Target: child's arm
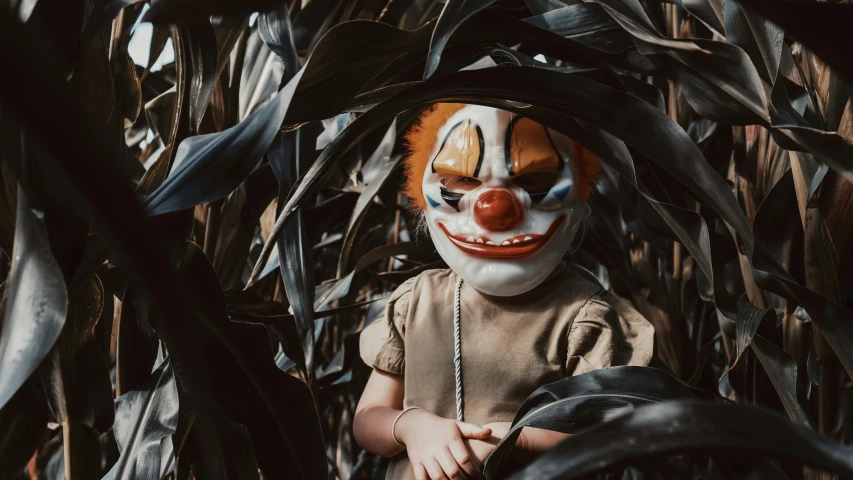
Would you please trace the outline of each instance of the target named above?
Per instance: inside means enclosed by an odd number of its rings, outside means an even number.
[[[353,431],[356,441],[369,452],[384,456],[394,456],[406,449],[416,476],[420,480],[464,479],[466,474],[471,477],[479,476],[479,466],[462,441],[466,438],[487,438],[492,434],[490,429],[471,424],[443,418],[421,409],[407,411],[398,421],[395,429],[396,437],[405,447],[398,446],[391,435],[392,424],[403,408],[403,377],[374,370],[370,377],[357,407],[353,423]]]
[[[394,420],[403,408],[403,377],[378,370],[374,370],[370,377],[357,406],[353,422],[353,433],[356,440],[361,446],[370,452],[379,455],[389,457],[399,454],[405,449],[396,444],[391,437],[391,427]]]
[[[516,461],[522,463],[528,463],[540,454],[552,448],[571,435],[544,429],[529,427],[524,427],[517,443],[517,447],[514,451],[512,458]]]
[[[524,427],[517,441],[511,455],[512,460],[521,463],[527,463],[540,454],[552,448],[570,435],[563,433],[544,429],[529,427]],[[484,425],[484,427],[491,428],[493,432],[502,437],[507,434],[511,426],[511,422],[497,422]]]

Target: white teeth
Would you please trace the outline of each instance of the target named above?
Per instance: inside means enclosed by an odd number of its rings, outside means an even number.
[[[493,246],[497,244],[494,241],[488,240],[483,239],[485,238],[476,238],[472,236],[467,236],[465,240],[470,243],[475,243],[488,245]],[[517,238],[509,240],[505,240],[499,244],[502,246],[506,246],[519,243],[532,241],[533,239],[530,235],[524,236],[522,240]]]

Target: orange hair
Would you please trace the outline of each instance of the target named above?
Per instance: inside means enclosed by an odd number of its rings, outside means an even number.
[[[440,103],[431,106],[421,114],[418,120],[405,136],[405,144],[410,153],[405,160],[406,181],[404,190],[414,208],[420,211],[425,210],[426,204],[422,189],[423,176],[430,160],[430,156],[437,140],[438,130],[456,113],[468,105],[462,104]]]
[[[422,212],[426,207],[426,203],[422,189],[422,181],[433,149],[436,143],[439,129],[456,113],[468,105],[464,104],[444,103],[438,103],[431,106],[423,112],[418,120],[405,136],[405,145],[409,152],[408,157],[404,160],[406,177],[404,191],[409,198],[413,208]],[[577,177],[574,183],[575,191],[581,201],[586,201],[597,183],[599,174],[599,160],[591,152],[575,141],[571,140],[574,150],[573,163],[574,171]]]

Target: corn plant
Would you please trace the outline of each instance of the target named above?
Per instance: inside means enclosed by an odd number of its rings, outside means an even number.
[[[306,0],[9,0],[0,7],[0,287],[0,479],[382,479],[386,461],[359,448],[351,434],[352,415],[370,370],[358,357],[358,333],[379,317],[394,286],[442,263],[401,191],[404,135],[423,109],[437,102],[477,103],[522,114],[580,142],[601,160],[603,175],[590,201],[592,214],[567,259],[637,308],[656,328],[656,357],[650,369],[604,369],[543,387],[520,408],[513,428],[486,464],[485,478],[853,478],[853,215],[853,35],[853,7],[848,1],[704,0]],[[575,434],[530,464],[516,468],[503,462],[524,425]]]

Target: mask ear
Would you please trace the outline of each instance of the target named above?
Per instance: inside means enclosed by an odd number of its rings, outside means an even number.
[[[461,104],[440,103],[431,106],[421,114],[418,120],[408,132],[405,137],[405,145],[409,152],[404,162],[406,179],[404,188],[405,194],[410,198],[410,203],[415,210],[422,211],[427,207],[422,188],[423,177],[431,159],[430,157],[438,141],[438,132],[448,121],[452,116],[467,105]]]

